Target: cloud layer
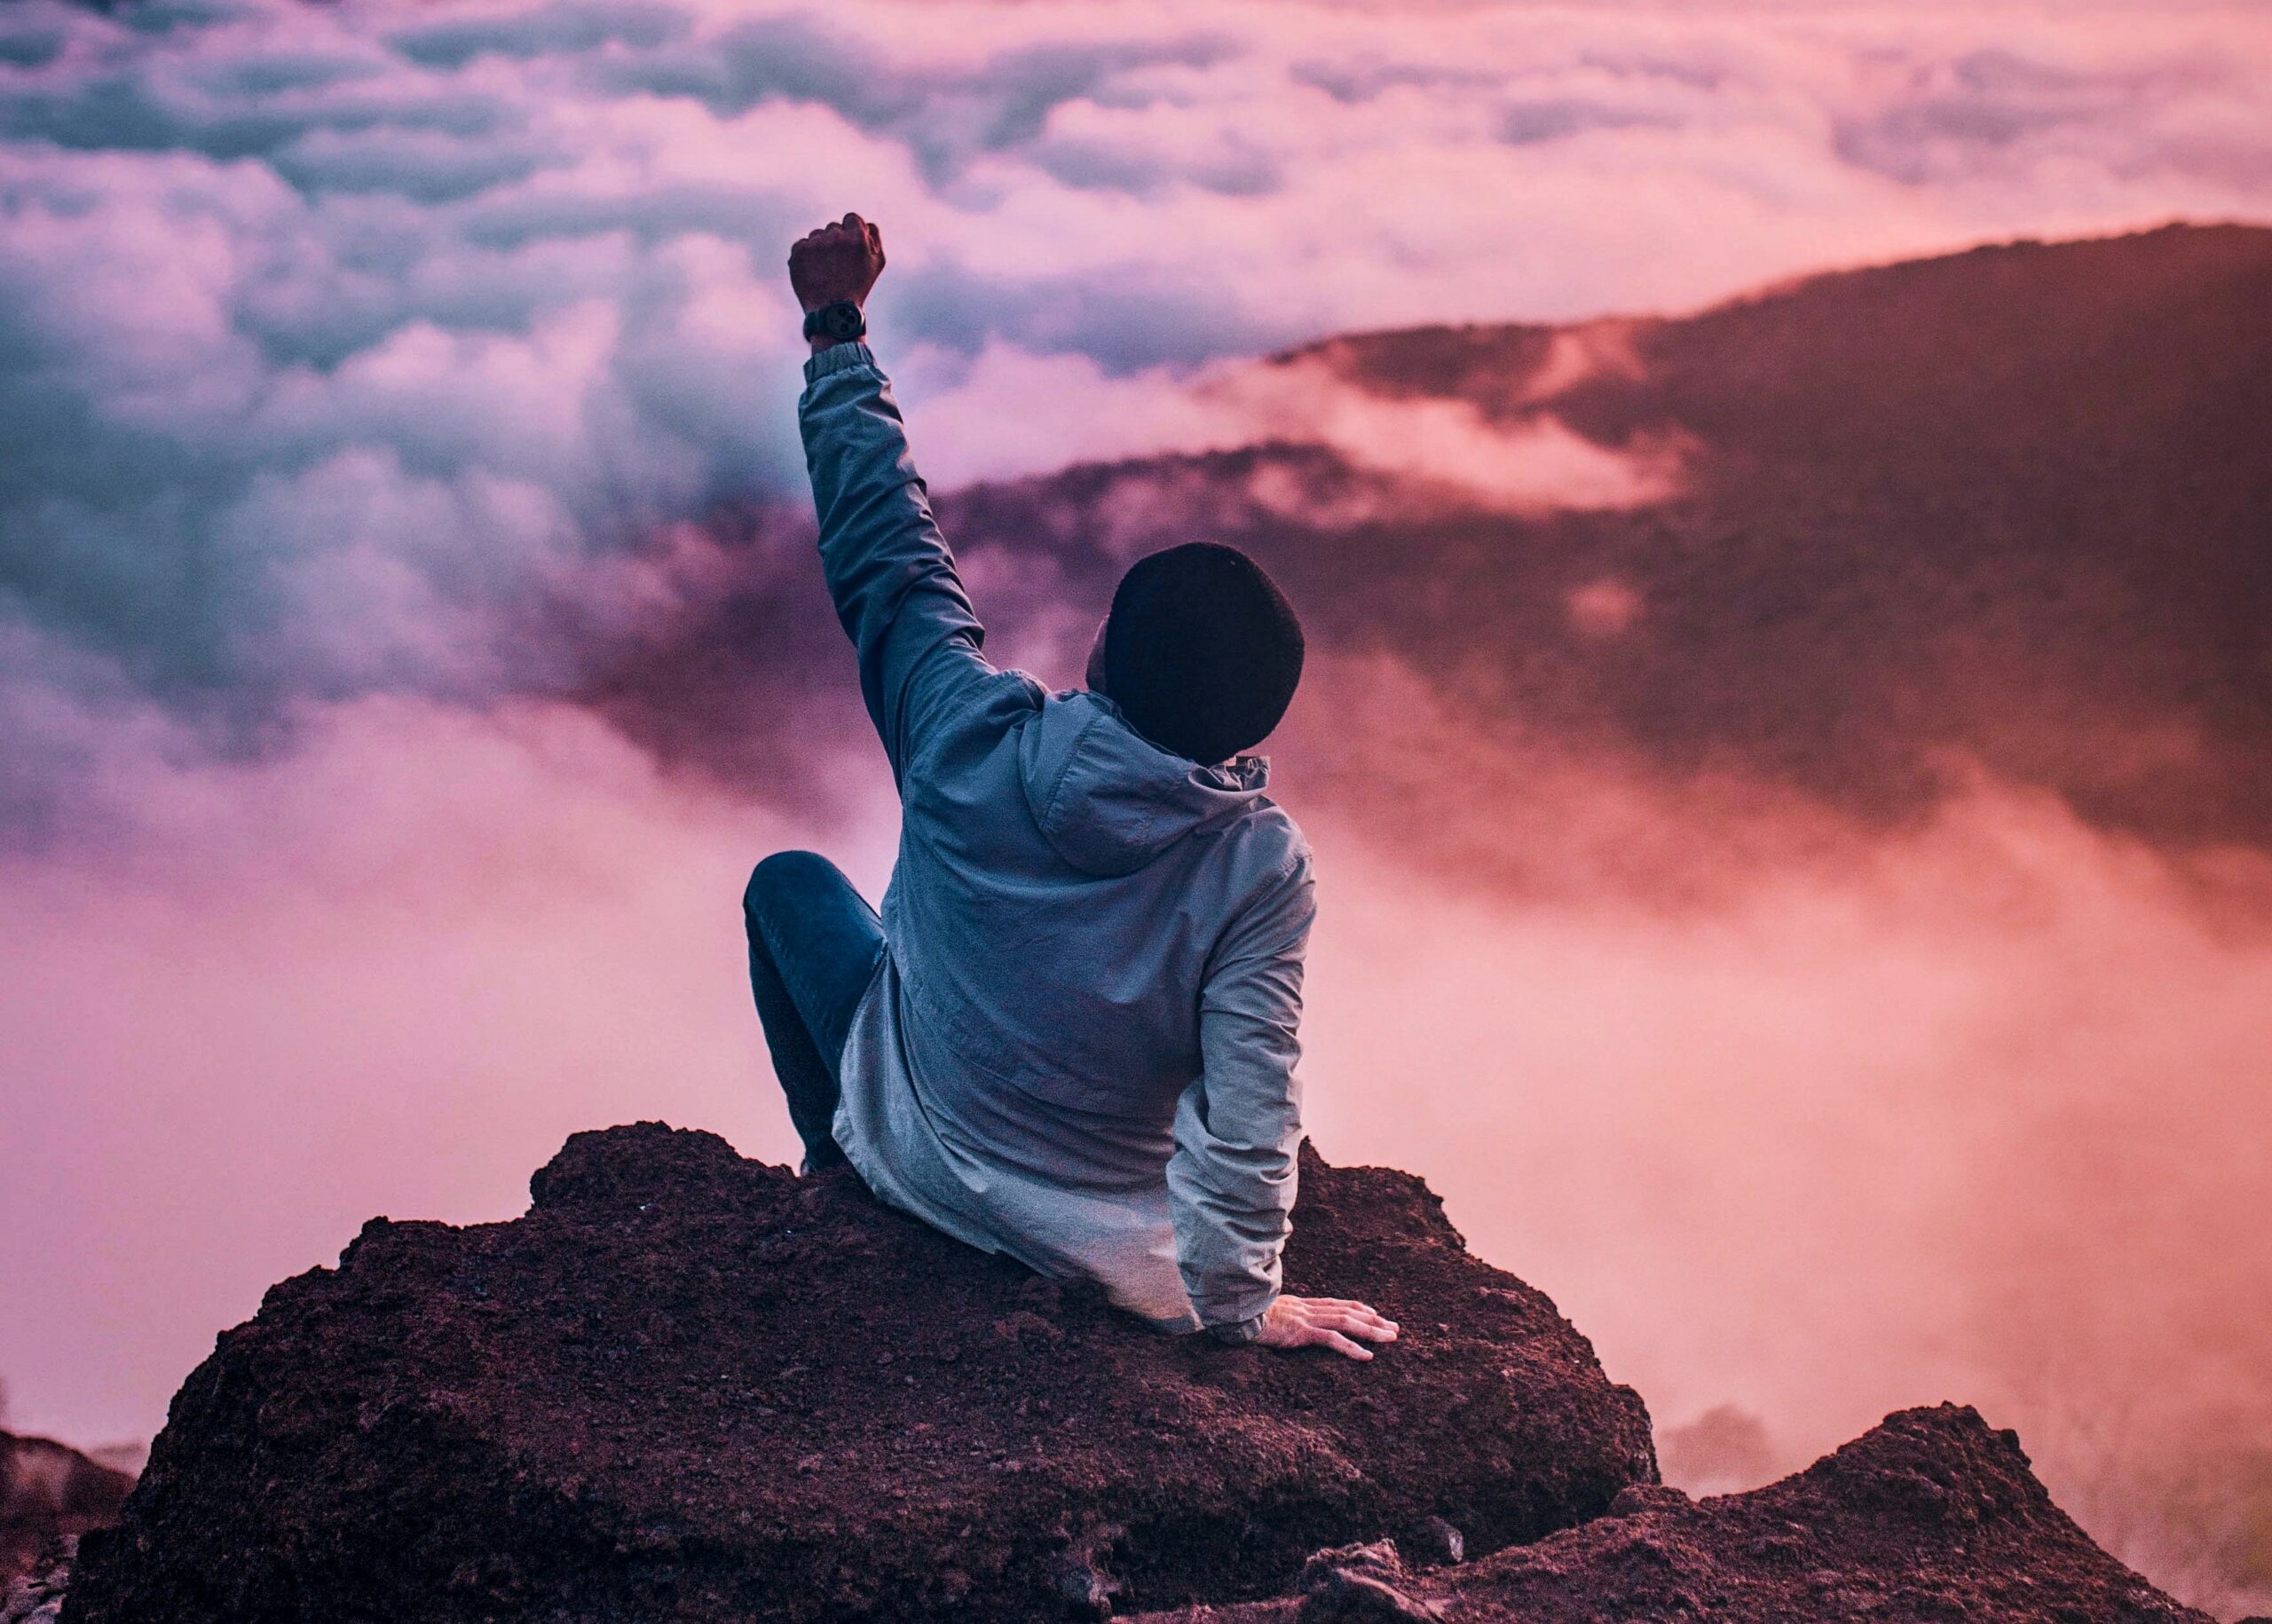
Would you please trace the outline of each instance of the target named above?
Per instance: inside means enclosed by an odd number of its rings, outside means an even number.
[[[225,753],[275,745],[291,703],[396,692],[471,704],[572,682],[574,653],[529,630],[584,564],[722,506],[796,497],[793,315],[777,267],[791,234],[852,204],[888,223],[895,263],[876,315],[948,482],[1065,460],[1249,438],[1304,415],[1299,390],[1241,390],[1190,367],[1353,327],[1689,305],[1771,276],[2016,232],[2063,233],[2272,208],[2272,140],[2253,91],[2272,63],[2270,32],[2250,7],[2051,16],[2031,9],[1818,7],[1803,19],[1704,8],[1405,13],[1327,5],[846,5],[766,12],[612,0],[422,11],[233,1],[100,10],[23,0],[0,23],[0,620],[61,658],[0,666],[10,712],[93,706],[122,686]],[[1612,502],[1662,485],[1671,463],[1625,466],[1549,430],[1519,450],[1508,501],[1558,491]],[[56,816],[75,787],[73,752],[52,746],[1,769],[12,827]],[[1321,409],[1327,437],[1425,455],[1462,425],[1388,424]]]

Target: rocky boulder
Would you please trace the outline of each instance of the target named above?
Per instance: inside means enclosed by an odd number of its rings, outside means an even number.
[[[1274,1595],[1296,1582],[1313,1551],[1397,1535],[1485,1553],[1587,1520],[1656,1474],[1646,1412],[1543,1296],[1471,1257],[1421,1181],[1392,1171],[1330,1168],[1309,1155],[1287,1272],[1291,1289],[1368,1298],[1404,1324],[1406,1338],[1365,1366],[1320,1351],[1289,1356],[1149,1334],[1100,1301],[962,1246],[877,1204],[848,1171],[806,1179],[741,1158],[716,1137],[648,1123],[577,1136],[532,1180],[532,1209],[517,1221],[469,1227],[374,1220],[339,1261],[277,1286],[184,1385],[119,1529],[87,1537],[64,1616],[74,1624],[168,1620],[1047,1620]]]
[[[1417,1578],[1405,1573],[1392,1549],[1322,1552],[1290,1595],[1266,1604],[1156,1613],[1148,1624],[1329,1624],[1333,1620],[1455,1619],[1462,1624],[1589,1624],[1679,1619],[1690,1624],[2213,1624],[2206,1615],[2181,1606],[2097,1547],[2051,1502],[2012,1432],[1993,1431],[1968,1406],[1905,1410],[1798,1474],[1754,1492],[1693,1502],[1675,1489],[1644,1486],[1622,1493],[1607,1517],[1519,1549]]]

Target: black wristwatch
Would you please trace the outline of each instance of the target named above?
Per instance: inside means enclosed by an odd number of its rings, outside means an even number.
[[[861,307],[851,301],[837,301],[807,312],[803,325],[803,335],[808,341],[824,336],[834,343],[857,341],[865,335],[866,328]]]

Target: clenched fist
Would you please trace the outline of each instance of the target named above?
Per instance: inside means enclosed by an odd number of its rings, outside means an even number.
[[[787,262],[793,290],[807,312],[842,300],[862,305],[886,264],[879,227],[849,212],[840,221],[820,227],[793,244]]]
[[[1365,1304],[1350,1300],[1279,1296],[1266,1313],[1257,1344],[1284,1350],[1321,1344],[1360,1361],[1370,1360],[1374,1353],[1363,1342],[1387,1343],[1396,1340],[1400,1328]]]

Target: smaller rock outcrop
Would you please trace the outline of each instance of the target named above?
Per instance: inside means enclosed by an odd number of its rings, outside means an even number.
[[[1902,1412],[1796,1475],[1752,1492],[1692,1502],[1675,1489],[1643,1485],[1621,1494],[1607,1517],[1537,1542],[1410,1581],[1376,1562],[1371,1576],[1414,1613],[1377,1612],[1355,1617],[1423,1617],[1431,1607],[1462,1624],[1602,1624],[1679,1620],[1693,1624],[2213,1624],[2206,1615],[2181,1606],[2094,1544],[2049,1499],[2012,1432],[1992,1430],[1972,1408],[1945,1405]],[[1128,1624],[1312,1624],[1345,1616],[1314,1585],[1268,1603],[1157,1613]],[[1346,1552],[1324,1552],[1319,1563],[1345,1565]]]
[[[1296,1583],[1310,1552],[1416,1530],[1437,1553],[1492,1550],[1601,1515],[1624,1487],[1656,1478],[1647,1414],[1542,1295],[1471,1257],[1418,1179],[1307,1157],[1286,1278],[1291,1289],[1373,1300],[1408,1332],[1368,1365],[1315,1351],[1289,1356],[1148,1333],[1084,1289],[1050,1283],[880,1206],[847,1170],[806,1179],[739,1157],[719,1138],[651,1123],[577,1136],[532,1179],[530,1213],[501,1225],[372,1222],[339,1263],[282,1283],[185,1383],[120,1528],[87,1538],[65,1613],[70,1624],[377,1619],[405,1624],[467,1620],[1061,1620],[1164,1605],[1274,1595]]]
[[[135,1480],[130,1475],[103,1464],[67,1446],[47,1439],[0,1431],[0,1589],[13,1579],[47,1563],[52,1546],[116,1521]]]
[[[67,1592],[75,1541],[66,1536],[50,1543],[29,1566],[0,1584],[0,1624],[57,1624]]]
[[[132,1475],[53,1440],[0,1431],[0,1624],[51,1624],[59,1615],[80,1535],[116,1522],[135,1480]]]

